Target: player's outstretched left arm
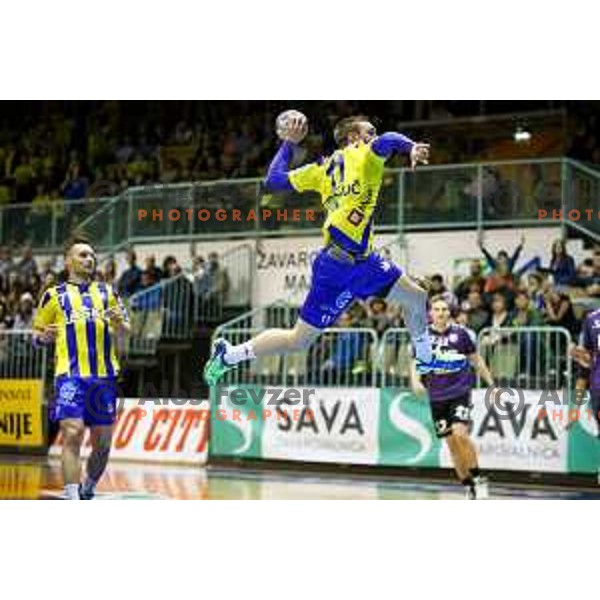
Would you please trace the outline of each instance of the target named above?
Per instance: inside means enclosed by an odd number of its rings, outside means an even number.
[[[413,169],[419,164],[429,164],[430,144],[415,142],[402,134],[395,132],[386,132],[374,140],[371,145],[372,151],[378,156],[387,160],[395,153],[407,154],[410,156],[411,166]]]

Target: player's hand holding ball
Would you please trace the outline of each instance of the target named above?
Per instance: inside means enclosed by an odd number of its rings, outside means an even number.
[[[279,115],[276,120],[276,131],[279,138],[284,141],[289,141],[295,144],[299,144],[305,137],[308,131],[308,121],[306,116],[302,113],[296,110],[287,110]]]

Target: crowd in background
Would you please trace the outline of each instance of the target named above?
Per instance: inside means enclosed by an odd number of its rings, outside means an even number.
[[[512,254],[503,249],[493,256],[481,242],[482,258],[471,261],[469,275],[455,282],[449,282],[440,274],[433,274],[426,278],[430,297],[441,296],[446,299],[456,319],[476,332],[487,326],[534,326],[546,324],[565,327],[574,336],[578,334],[581,315],[594,299],[600,300],[600,249],[595,249],[579,266],[567,252],[563,240],[553,242],[551,262],[544,267],[537,258],[516,269],[524,244],[523,238]],[[107,259],[97,270],[95,279],[111,283],[125,299],[162,281],[185,272],[196,294],[227,294],[230,284],[228,271],[220,264],[218,254],[210,253],[206,259],[196,254],[193,249],[187,264],[181,265],[175,256],[167,256],[159,266],[154,255],[148,255],[140,267],[134,250],[127,252],[127,267],[118,274],[115,259]],[[49,258],[39,265],[30,247],[26,246],[15,256],[10,246],[0,247],[0,323],[7,327],[29,323],[32,312],[31,307],[40,295],[40,291],[65,279],[63,267]],[[341,324],[368,327],[382,334],[387,328],[402,326],[402,312],[397,306],[388,306],[383,298],[374,298],[367,302],[356,302],[343,317]]]
[[[113,195],[131,186],[253,176],[258,176],[264,173],[278,143],[273,133],[275,115],[292,104],[310,115],[311,132],[298,158],[299,162],[331,150],[331,131],[336,119],[359,112],[376,116],[379,129],[395,129],[400,123],[481,114],[484,109],[490,112],[538,109],[566,103],[509,103],[440,101],[379,101],[279,102],[275,101],[237,102],[99,102],[39,102],[5,103],[0,114],[0,205],[11,203],[29,203],[41,209],[56,203],[78,201],[90,196]],[[600,152],[597,148],[598,124],[595,116],[577,115],[573,121],[573,133],[569,151],[574,158],[600,163]],[[461,150],[437,148],[444,161],[461,162],[474,156],[460,156]],[[568,106],[575,112],[579,105]]]
[[[456,320],[477,333],[486,326],[509,327],[550,325],[565,327],[575,339],[578,334],[583,313],[600,300],[600,249],[593,250],[587,258],[577,265],[573,257],[569,255],[562,239],[553,243],[550,264],[542,265],[537,257],[524,264],[518,263],[526,240],[522,240],[512,253],[502,249],[494,255],[481,243],[482,258],[471,261],[468,275],[454,282],[447,281],[442,274],[433,274],[426,278],[430,297],[441,296],[446,299]],[[161,281],[185,274],[195,294],[202,297],[223,297],[228,293],[231,283],[226,267],[221,264],[217,253],[211,253],[205,258],[196,254],[193,245],[189,258],[182,266],[175,256],[167,256],[159,266],[154,255],[145,256],[143,265],[139,266],[135,250],[127,253],[127,266],[119,272],[114,259],[107,259],[97,268],[96,279],[112,284],[125,299],[152,287]],[[16,255],[10,247],[0,247],[0,327],[28,329],[31,323],[35,305],[42,289],[65,280],[64,268],[56,260],[46,259],[41,264],[35,259],[31,247],[25,246]],[[356,326],[372,328],[380,334],[390,327],[402,327],[402,311],[379,297],[365,302],[356,302],[340,321],[340,326]]]
[[[119,273],[116,261],[110,257],[97,267],[94,279],[111,284],[133,309],[146,310],[156,297],[142,292],[160,288],[159,284],[183,275],[182,279],[196,297],[206,303],[223,301],[229,290],[229,275],[226,268],[221,264],[217,252],[210,253],[207,258],[193,254],[187,264],[181,265],[175,256],[166,256],[159,266],[154,255],[147,256],[142,267],[138,265],[136,253],[132,250],[127,253],[127,267]],[[43,290],[67,280],[64,266],[56,259],[46,259],[41,264],[35,258],[30,247],[26,246],[15,256],[10,247],[0,247],[0,330],[31,330],[36,307]]]
[[[595,249],[578,266],[568,253],[563,240],[556,240],[552,247],[552,257],[548,266],[541,265],[539,259],[533,259],[519,268],[516,267],[525,243],[523,238],[512,254],[502,249],[494,257],[481,242],[482,258],[471,261],[469,275],[454,282],[449,282],[439,273],[426,278],[429,298],[441,296],[447,301],[455,321],[478,333],[485,327],[523,327],[546,326],[565,327],[576,340],[579,333],[582,317],[590,308],[600,306],[600,249]],[[373,328],[380,334],[390,327],[403,326],[401,310],[378,297],[365,302],[355,302],[351,308],[339,321],[339,326],[359,326]]]
[[[559,335],[550,345],[552,349],[541,349],[537,335],[526,332],[513,343],[499,328],[515,328],[551,326],[565,328],[573,341],[577,341],[583,317],[590,309],[600,307],[600,248],[591,250],[588,257],[578,264],[568,253],[562,239],[553,242],[550,264],[542,265],[537,257],[525,262],[521,258],[525,242],[524,238],[511,253],[503,249],[494,254],[480,242],[481,258],[470,261],[468,274],[451,282],[439,273],[423,278],[430,298],[443,296],[449,306],[453,321],[466,327],[476,336],[485,328],[490,328],[480,341],[493,352],[503,344],[512,343],[512,355],[520,365],[519,376],[547,375],[560,383],[564,368],[556,369],[566,355],[565,339]],[[181,322],[182,308],[178,300],[184,293],[199,301],[204,315],[214,317],[213,326],[222,322],[222,308],[232,285],[227,267],[214,252],[206,258],[199,256],[191,245],[190,257],[182,263],[174,256],[167,256],[159,265],[154,255],[147,255],[140,266],[133,250],[127,252],[127,267],[119,269],[114,259],[106,259],[98,267],[94,279],[112,284],[125,300],[131,312],[135,335],[147,340],[158,339],[165,334],[165,323]],[[380,341],[390,328],[404,328],[402,308],[376,297],[363,301],[355,301],[334,326],[347,330],[333,336],[325,335],[310,349],[307,364],[317,366],[319,371],[310,375],[332,383],[355,382],[372,376],[372,360],[369,349],[372,334],[356,328],[373,330]],[[31,330],[38,300],[46,287],[64,281],[67,275],[58,261],[46,260],[39,265],[30,248],[26,246],[16,255],[8,247],[0,247],[0,331]],[[396,372],[396,364],[407,365],[411,356],[396,353],[391,358],[386,354],[386,372]],[[492,365],[498,374],[502,370],[513,373],[504,362]],[[164,290],[176,288],[178,292],[170,297]],[[210,326],[208,321],[199,324]],[[385,258],[392,258],[384,251]]]

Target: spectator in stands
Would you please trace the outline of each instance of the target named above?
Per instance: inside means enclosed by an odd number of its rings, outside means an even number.
[[[359,364],[364,356],[365,336],[362,332],[350,331],[346,333],[342,332],[337,333],[333,339],[333,345],[330,356],[322,363],[321,372],[324,383],[331,384],[350,383],[350,377],[363,372],[366,365]],[[338,320],[337,326],[341,328],[357,327],[366,315],[364,309],[360,313],[363,317],[356,319],[350,310],[343,313]]]
[[[33,279],[34,275],[37,275],[38,267],[37,269],[37,264],[33,256],[33,252],[31,246],[25,246],[23,250],[23,255],[21,261],[16,266],[17,272],[22,279],[26,284]]]
[[[541,375],[540,359],[544,355],[541,345],[540,334],[535,331],[528,331],[524,332],[520,332],[516,338],[519,348],[519,364],[521,367],[521,375],[528,376]],[[515,299],[515,310],[511,319],[511,326],[515,328],[544,326],[544,322],[542,314],[533,305],[527,291],[523,289],[518,292]]]
[[[491,314],[489,324],[492,328],[505,327],[509,327],[511,323],[511,316],[507,305],[507,301],[504,294],[498,292],[493,295],[491,306]]]
[[[590,278],[594,275],[594,262],[592,258],[586,258],[577,269],[577,276],[576,280],[575,285],[582,286],[581,282],[586,280]]]
[[[21,295],[19,302],[18,310],[14,320],[13,329],[16,330],[30,330],[33,328],[34,308],[34,302],[32,294],[28,292],[26,292]]]
[[[7,305],[5,301],[0,296],[0,331],[10,329],[13,324],[13,319],[9,313]]]
[[[557,239],[552,246],[552,256],[549,269],[553,276],[556,286],[568,286],[574,281],[576,274],[575,260],[567,252],[565,242],[561,239]]]
[[[50,270],[40,275],[40,279],[41,283],[40,291],[45,290],[50,287],[56,285],[58,282],[57,274],[53,271]]]
[[[42,263],[42,267],[39,274],[43,285],[49,275],[54,275],[56,278],[56,272],[54,268],[55,259],[51,258],[46,258]]]
[[[117,287],[118,292],[124,297],[128,297],[134,294],[142,288],[142,270],[137,265],[137,256],[134,250],[129,250],[127,254],[127,259],[128,267],[122,274],[118,280]]]
[[[500,293],[504,295],[508,305],[511,305],[514,297],[515,282],[507,261],[499,261],[496,265],[496,267],[492,273],[487,277],[484,289],[484,293],[488,299],[498,293]]]
[[[391,325],[388,312],[388,307],[386,301],[380,298],[372,298],[368,305],[368,314],[365,326],[374,329],[381,336]]]
[[[193,279],[194,292],[197,296],[202,297],[208,292],[210,291],[211,284],[211,280],[209,276],[204,258],[202,256],[198,256],[193,259],[192,273]]]
[[[151,270],[142,271],[141,285],[137,295],[137,301],[134,307],[144,310],[157,309],[160,305],[161,292],[159,284],[161,282],[156,279],[155,272]]]
[[[199,269],[198,273],[194,280],[193,290],[197,298],[197,306],[200,314],[203,315],[203,319],[217,321],[221,319],[229,290],[229,276],[226,270],[220,265],[217,253],[213,252],[208,255],[209,260],[203,269]]]
[[[156,259],[154,255],[149,255],[145,260],[145,271],[150,272],[152,277],[152,280],[156,282],[160,281],[163,277],[163,273],[161,269],[156,266]]]
[[[469,322],[469,315],[467,311],[460,308],[456,313],[454,317],[454,321],[455,323],[464,327],[470,329]]]
[[[68,168],[61,189],[66,200],[80,200],[85,197],[88,187],[88,179],[83,174],[81,165],[77,162],[73,162]]]
[[[519,200],[519,189],[514,181],[502,178],[502,173],[497,168],[491,167],[485,167],[482,174],[481,188],[483,209],[485,217],[491,219],[510,219],[518,216]],[[479,181],[467,187],[467,192],[474,196],[479,194]]]
[[[478,285],[480,290],[483,290],[485,283],[485,279],[482,273],[482,268],[481,261],[477,260],[473,260],[470,265],[470,275],[459,282],[455,290],[455,294],[460,302],[465,300],[470,292],[472,285],[474,284]]]
[[[164,259],[162,269],[164,277],[169,278],[175,277],[177,275],[182,272],[182,270],[177,260],[174,256],[170,255]]]
[[[577,284],[585,288],[586,292],[589,296],[595,297],[600,296],[600,250],[596,250],[594,253],[590,268],[586,271],[583,271],[577,281]]]
[[[105,261],[104,265],[101,271],[102,280],[110,285],[114,285],[117,278],[116,273],[117,268],[116,265],[116,261],[111,257]]]
[[[468,327],[477,333],[482,329],[487,326],[490,320],[490,314],[484,305],[482,296],[476,285],[473,285],[466,301],[462,305],[462,310],[467,314],[467,319]]]
[[[32,200],[34,192],[34,178],[35,174],[31,164],[30,158],[28,154],[24,153],[23,152],[13,173],[15,182],[15,198],[17,203],[28,203]]]
[[[218,255],[215,251],[208,255],[208,262],[207,271],[211,281],[210,293],[221,298],[223,300],[226,296],[229,290],[229,277],[226,269],[220,265]]]
[[[435,274],[430,279],[430,284],[428,294],[430,299],[436,296],[441,296],[451,309],[457,306],[457,300],[455,295],[445,287],[443,276],[440,274]]]
[[[506,297],[501,293],[494,293],[491,304],[491,314],[489,324],[490,330],[481,337],[481,342],[482,346],[496,348],[509,342],[510,336],[505,332],[498,332],[497,329],[511,327],[511,315],[508,309]]]
[[[578,337],[580,325],[576,318],[571,300],[568,294],[553,289],[549,289],[544,296],[544,301],[545,307],[543,312],[546,324],[555,327],[563,327],[568,330],[573,338]]]
[[[496,272],[504,274],[512,274],[517,261],[523,249],[525,240],[523,235],[519,244],[510,258],[506,250],[500,250],[495,259],[484,246],[482,238],[479,239],[478,244],[486,259],[488,267],[492,272]]]
[[[537,311],[542,311],[544,307],[544,293],[542,289],[544,280],[543,276],[538,273],[532,273],[527,276],[527,281],[526,288],[527,294],[530,299],[533,306]]]
[[[14,263],[12,257],[12,249],[8,246],[2,246],[0,249],[0,290],[3,289],[3,282],[7,282],[9,273],[15,268]]]
[[[513,327],[530,327],[543,325],[544,320],[542,314],[534,307],[526,290],[520,290],[515,297],[515,310],[512,316],[511,325]]]
[[[8,309],[10,314],[16,314],[19,306],[19,300],[22,294],[25,292],[23,283],[16,272],[17,271],[10,271],[7,281],[7,287],[6,296]]]

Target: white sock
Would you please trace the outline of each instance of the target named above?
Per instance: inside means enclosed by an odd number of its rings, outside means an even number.
[[[80,500],[79,491],[79,484],[67,484],[64,486],[65,494],[68,500]]]
[[[422,362],[427,363],[431,362],[433,358],[431,343],[428,335],[427,334],[417,337],[412,340],[415,351],[415,355],[417,360]]]
[[[227,344],[227,349],[224,355],[224,360],[229,364],[234,365],[245,360],[250,360],[256,358],[251,341],[247,341],[247,342],[234,346]]]
[[[94,494],[97,482],[94,481],[88,477],[85,481],[82,486],[82,493],[85,494]]]

